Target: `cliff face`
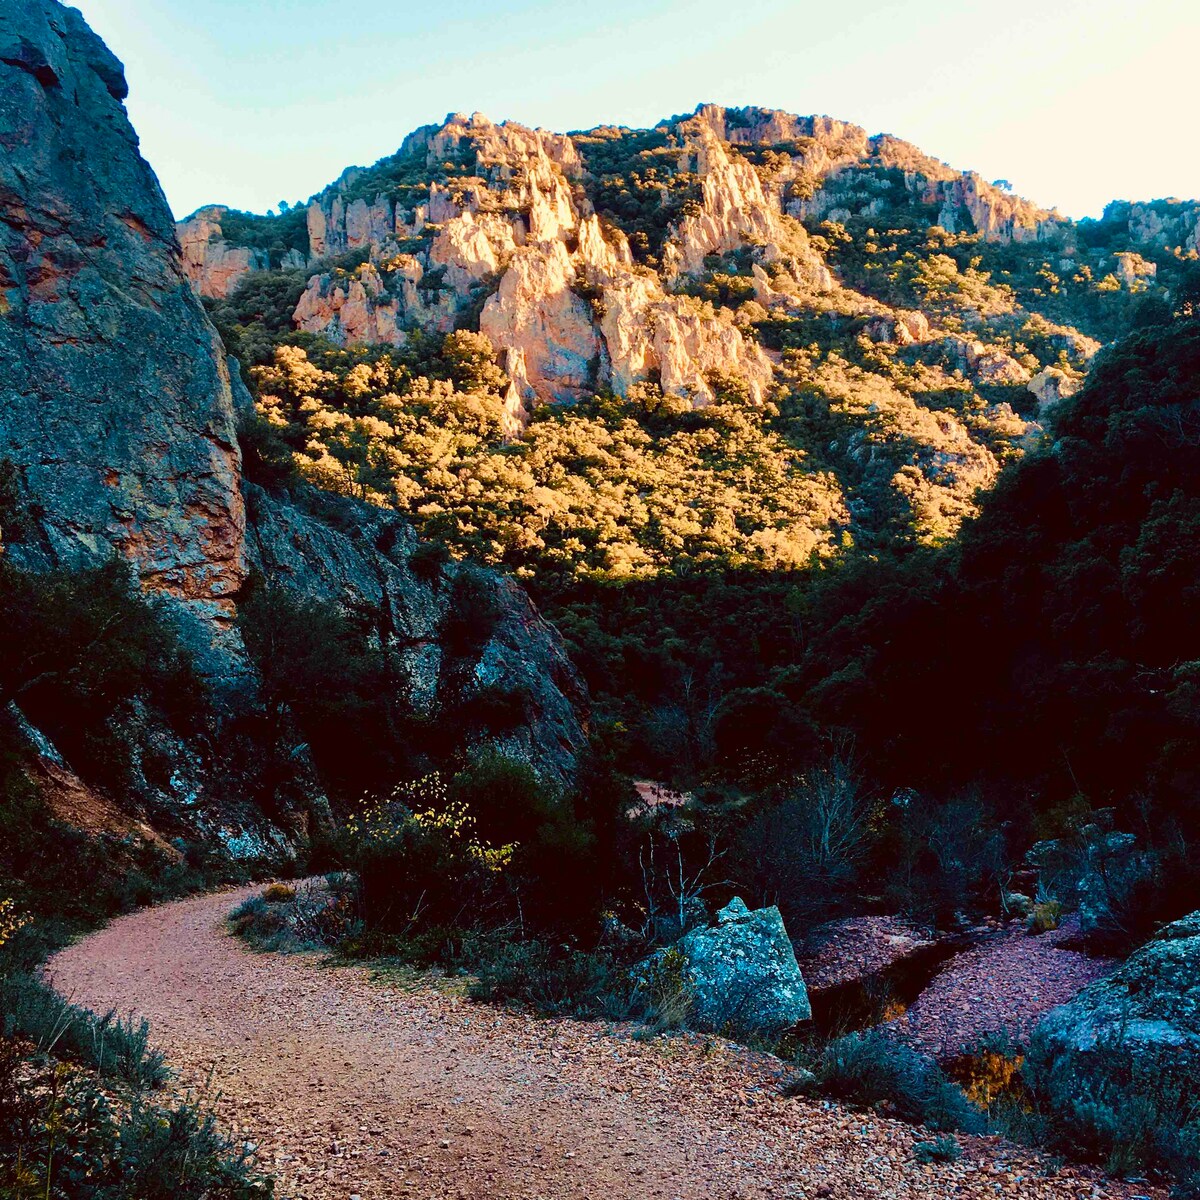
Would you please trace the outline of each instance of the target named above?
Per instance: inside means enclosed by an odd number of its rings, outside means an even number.
[[[140,155],[121,103],[126,91],[122,67],[73,10],[35,0],[0,5],[0,399],[0,456],[22,465],[28,489],[41,509],[45,548],[54,558],[96,560],[115,548],[135,563],[146,587],[176,596],[206,624],[226,623],[245,573],[240,462],[225,354],[182,270],[173,224],[155,177]]]
[[[221,210],[205,210],[185,226],[182,250],[158,182],[143,159],[121,102],[127,92],[121,66],[75,11],[48,0],[0,0],[0,457],[17,468],[37,531],[5,552],[27,565],[96,563],[116,552],[131,561],[144,588],[171,598],[200,661],[237,704],[254,706],[254,678],[233,619],[250,569],[311,596],[378,611],[380,635],[404,646],[402,689],[433,720],[468,708],[472,695],[498,687],[523,695],[523,711],[498,735],[483,726],[462,731],[498,743],[555,780],[569,779],[584,741],[581,719],[587,699],[553,632],[518,589],[492,576],[498,618],[479,642],[447,652],[440,641],[453,605],[455,568],[447,567],[437,579],[418,578],[407,565],[416,540],[395,517],[386,554],[374,545],[380,515],[345,501],[335,514],[337,527],[288,501],[259,495],[249,525],[236,429],[238,407],[251,405],[191,284],[218,296],[263,261],[252,249],[229,247],[220,236]],[[203,827],[205,804],[221,808],[207,781],[181,769],[180,795]]]

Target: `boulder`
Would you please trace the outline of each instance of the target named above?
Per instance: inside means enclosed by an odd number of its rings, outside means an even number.
[[[1200,1065],[1200,910],[1168,926],[1136,952],[1112,974],[1089,985],[1071,1001],[1050,1011],[1037,1025],[1032,1036],[1028,1068],[1032,1082],[1059,1108],[1091,1121],[1099,1109],[1115,1112],[1135,1101],[1150,1079],[1161,1093],[1175,1086],[1194,1089],[1194,1073]]]
[[[1081,381],[1057,367],[1045,367],[1027,383],[1027,390],[1036,397],[1040,408],[1050,407],[1075,394],[1081,386]]]
[[[694,990],[692,1021],[699,1028],[730,1033],[736,1036],[772,1036],[812,1017],[806,987],[779,910],[774,906],[752,911],[737,896],[718,913],[712,926],[691,930],[673,948],[683,956]]]

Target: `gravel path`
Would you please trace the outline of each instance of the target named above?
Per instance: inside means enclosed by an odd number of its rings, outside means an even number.
[[[252,888],[190,899],[130,915],[58,954],[49,968],[59,989],[79,1003],[145,1014],[185,1087],[220,1092],[219,1113],[238,1135],[258,1145],[264,1165],[276,1171],[282,1197],[377,1200],[411,1196],[427,1200],[566,1200],[569,1196],[615,1200],[786,1197],[1014,1197],[1030,1198],[1159,1195],[1078,1173],[1042,1179],[1034,1158],[993,1139],[966,1139],[967,1156],[958,1164],[921,1166],[912,1161],[911,1147],[923,1134],[897,1122],[779,1095],[780,1062],[698,1036],[640,1042],[595,1024],[537,1019],[470,1003],[419,979],[407,984],[373,980],[368,969],[324,966],[313,958],[253,954],[225,932],[223,918]]]
[[[987,1034],[1007,1033],[1017,1038],[1025,1036],[1041,1014],[1071,999],[1088,984],[1112,972],[1117,961],[1089,956],[1063,946],[1078,936],[1078,924],[1072,917],[1055,931],[1032,936],[1016,921],[1001,933],[950,960],[896,1024],[906,1038],[937,1058],[952,1058]]]

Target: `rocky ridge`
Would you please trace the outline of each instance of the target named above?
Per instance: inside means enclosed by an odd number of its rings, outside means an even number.
[[[1064,224],[1060,219],[977,178],[952,171],[907,144],[826,118],[704,105],[688,118],[665,122],[655,131],[677,148],[675,176],[695,179],[694,193],[669,231],[658,272],[635,260],[625,231],[598,213],[587,142],[603,130],[569,137],[459,113],[408,136],[397,155],[367,170],[353,168],[308,203],[306,217],[311,274],[293,316],[295,328],[343,343],[402,344],[412,328],[445,332],[473,319],[492,342],[513,384],[508,403],[514,430],[531,404],[566,401],[602,385],[623,396],[639,382],[660,381],[665,392],[701,405],[712,399],[714,376],[741,379],[754,402],[762,403],[773,380],[773,361],[725,308],[699,304],[683,290],[719,256],[750,250],[754,296],[766,309],[794,307],[798,296],[821,307],[878,315],[877,331],[897,325],[887,307],[840,286],[802,223],[882,212],[875,171],[901,171],[913,203],[929,206],[946,229],[974,228],[993,242],[1032,241]],[[219,209],[205,208],[180,224],[188,274],[203,296],[222,297],[241,275],[263,268],[264,252],[230,245],[221,237]],[[950,348],[970,374],[984,381],[1029,382],[1030,372],[1010,359],[982,362],[971,339]],[[935,340],[939,331],[901,319],[900,345]],[[357,251],[366,259],[350,270],[322,270],[328,259]],[[777,145],[770,173],[742,151]]]
[[[644,130],[604,126],[564,135],[457,113],[408,135],[396,154],[344,174],[306,203],[266,217],[205,208],[179,226],[185,244],[197,243],[189,274],[250,371],[269,365],[273,347],[297,338],[328,362],[419,356],[456,330],[481,334],[502,377],[495,396],[502,441],[521,440],[539,408],[565,413],[595,398],[638,421],[647,410],[681,420],[687,411],[741,404],[758,428],[781,431],[795,449],[791,466],[833,494],[800,540],[774,526],[759,530],[765,543],[789,543],[779,555],[751,547],[748,556],[768,566],[899,536],[927,543],[952,536],[1006,463],[1036,445],[1057,403],[1076,391],[1101,343],[1125,329],[1140,304],[1164,298],[1188,253],[1186,206],[1133,206],[1144,214],[1078,225],[970,172],[959,172],[899,139],[828,118],[708,104]],[[337,486],[324,461],[328,422],[345,419],[403,474],[413,451],[386,404],[358,426],[360,404],[332,400],[334,416],[288,418],[302,471],[321,486]],[[490,477],[506,449],[490,440],[465,470]],[[404,507],[413,490],[402,481],[394,498],[386,479],[370,498]],[[256,288],[282,298],[268,325],[260,322]],[[432,513],[454,507],[446,486],[417,505]],[[477,514],[463,522],[467,541],[489,521]],[[642,561],[644,545],[616,553],[613,562]],[[561,508],[573,502],[544,477]],[[248,321],[254,345],[235,344]]]

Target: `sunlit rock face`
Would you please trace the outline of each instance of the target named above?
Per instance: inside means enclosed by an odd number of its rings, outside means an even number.
[[[751,401],[761,405],[772,388],[776,365],[724,308],[695,301],[694,283],[731,256],[747,258],[755,300],[769,311],[793,312],[798,297],[829,296],[825,308],[881,314],[878,340],[908,346],[934,337],[925,313],[897,312],[842,287],[803,224],[883,213],[897,198],[886,190],[899,178],[906,200],[950,232],[970,229],[992,243],[1035,242],[1064,228],[1063,219],[969,173],[957,172],[905,142],[826,117],[800,117],[776,110],[702,105],[693,114],[663,122],[652,131],[598,130],[567,136],[457,113],[408,135],[397,153],[369,168],[351,168],[309,202],[305,214],[309,279],[292,317],[295,328],[342,344],[403,345],[413,330],[442,333],[465,326],[487,334],[512,381],[507,413],[515,435],[538,404],[570,402],[597,389],[621,395],[648,381],[697,407],[711,402],[718,380],[735,377]],[[620,221],[597,219],[611,162],[603,145],[641,138],[670,149],[670,179],[662,178],[663,242],[651,258],[632,246]],[[246,273],[266,265],[260,248],[231,245],[221,229],[222,209],[207,207],[179,226],[189,277],[203,296],[226,297]],[[1022,382],[1022,366],[967,352],[962,369],[979,383]],[[634,148],[620,168],[636,174],[645,165]],[[288,266],[306,257],[293,249]]]
[[[177,226],[184,272],[191,283],[202,296],[225,299],[250,271],[265,269],[269,264],[268,256],[262,250],[230,245],[222,235],[221,218],[227,210],[218,205],[198,210]]]

